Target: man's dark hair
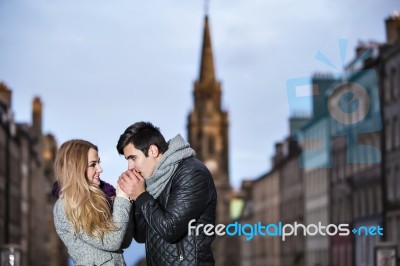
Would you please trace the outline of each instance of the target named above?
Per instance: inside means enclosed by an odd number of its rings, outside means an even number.
[[[168,145],[160,131],[158,127],[155,127],[151,122],[141,122],[137,122],[127,128],[123,134],[120,137],[118,141],[117,148],[119,154],[123,155],[123,150],[128,144],[133,144],[135,148],[142,151],[147,158],[150,145],[154,145],[158,147],[159,152],[163,154],[168,149]]]

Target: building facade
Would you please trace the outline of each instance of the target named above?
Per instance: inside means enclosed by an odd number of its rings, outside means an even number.
[[[302,165],[304,182],[304,221],[305,225],[322,223],[326,225],[330,218],[330,193],[330,185],[329,187],[331,160],[330,125],[330,120],[328,115],[326,92],[338,81],[329,75],[319,75],[314,75],[312,80],[314,97],[313,98],[313,116],[309,123],[299,130],[298,136],[302,150],[302,154],[300,160]],[[329,238],[319,235],[312,236],[308,235],[305,238],[305,265],[328,265],[330,262],[330,243]]]
[[[400,18],[398,14],[394,14],[386,19],[387,44],[381,48],[381,57],[380,80],[382,108],[384,123],[384,135],[382,141],[382,151],[384,151],[383,162],[384,185],[383,190],[384,196],[383,200],[384,202],[386,237],[386,241],[397,245],[398,261],[400,254],[400,185],[400,92],[400,35],[399,31],[400,25]]]
[[[278,224],[280,217],[280,173],[279,169],[274,169],[257,179],[253,184],[252,203],[253,201],[253,214],[248,224],[256,224],[260,222],[263,224]],[[257,266],[268,265],[275,266],[280,265],[280,247],[281,239],[277,237],[257,235],[251,240],[253,245],[251,264]]]
[[[280,189],[281,198],[280,211],[281,216],[280,221],[284,224],[290,224],[299,223],[304,224],[304,185],[303,172],[299,165],[299,155],[301,151],[297,142],[290,137],[283,143],[285,156],[278,162],[281,166]],[[284,241],[280,241],[281,249],[280,247],[281,266],[301,266],[305,265],[304,247],[305,239],[303,233],[300,229],[296,236],[288,236]]]
[[[54,179],[52,167],[57,148],[56,142],[53,136],[42,134],[42,104],[40,98],[34,98],[32,106],[32,124],[14,122],[11,104],[12,92],[4,83],[0,83],[0,200],[1,204],[0,213],[0,247],[12,246],[21,252],[21,265],[67,265],[67,253],[55,231],[53,223],[52,211],[55,200],[51,195],[51,190]]]
[[[313,113],[311,120],[290,123],[291,136],[275,146],[271,169],[256,179],[244,181],[240,190],[234,197],[229,184],[228,159],[228,115],[221,107],[221,88],[215,77],[208,21],[205,21],[200,76],[196,82],[194,92],[195,106],[188,123],[189,141],[213,174],[218,191],[218,202],[217,223],[238,222],[242,224],[289,224],[300,223],[306,225],[348,224],[350,229],[375,226],[384,227],[384,234],[372,236],[353,232],[345,236],[303,235],[304,231],[298,231],[296,236],[290,236],[284,241],[279,237],[256,235],[250,240],[244,235],[226,242],[220,239],[215,242],[217,265],[288,265],[327,266],[374,265],[378,248],[385,244],[397,248],[397,264],[400,256],[400,185],[399,177],[400,149],[400,16],[396,14],[386,19],[387,43],[379,44],[374,42],[362,43],[357,47],[355,57],[338,76],[315,74],[312,79]],[[243,209],[233,221],[229,219],[229,200],[243,200]],[[348,97],[347,93],[358,95],[363,94],[361,101],[355,101]]]

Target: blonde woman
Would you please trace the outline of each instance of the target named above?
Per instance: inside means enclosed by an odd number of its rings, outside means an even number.
[[[66,247],[75,265],[125,265],[122,248],[128,247],[131,243],[133,231],[131,216],[132,205],[125,193],[117,185],[116,196],[111,207],[110,199],[101,188],[102,182],[99,177],[102,172],[97,146],[87,141],[81,140],[70,140],[61,145],[56,158],[54,167],[59,189],[59,198],[54,205],[54,221],[56,230]]]

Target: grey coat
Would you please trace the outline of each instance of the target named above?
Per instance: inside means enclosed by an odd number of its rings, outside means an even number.
[[[71,224],[66,217],[63,205],[62,198],[58,199],[55,204],[53,211],[55,227],[58,234],[63,242],[66,246],[71,257],[75,265],[83,265],[87,266],[100,265],[108,266],[115,265],[125,265],[122,248],[127,248],[131,242],[133,232],[131,214],[132,205],[128,199],[116,196],[114,201],[112,218],[117,229],[117,230],[104,235],[103,242],[97,237],[91,237],[86,234],[87,233],[81,232],[75,235]]]

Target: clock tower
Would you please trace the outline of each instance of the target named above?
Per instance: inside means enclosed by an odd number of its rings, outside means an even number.
[[[200,71],[198,79],[195,81],[193,94],[194,100],[194,107],[188,118],[188,139],[191,146],[196,152],[198,158],[203,161],[210,171],[214,179],[218,195],[216,223],[222,223],[226,224],[229,220],[229,204],[231,192],[231,187],[229,182],[228,151],[229,146],[228,135],[228,113],[221,106],[221,84],[216,78],[211,42],[208,16],[205,16],[202,49],[201,54]],[[214,254],[219,265],[223,265],[217,249]],[[214,246],[218,246],[222,244],[217,238],[215,242],[220,242]]]

